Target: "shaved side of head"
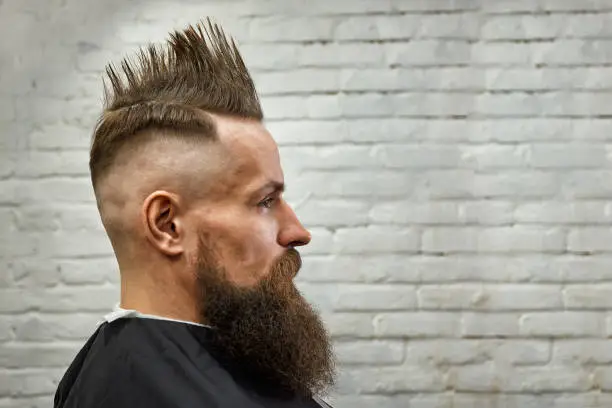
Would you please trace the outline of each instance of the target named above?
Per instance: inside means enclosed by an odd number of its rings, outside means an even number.
[[[129,248],[131,239],[138,233],[137,226],[143,200],[154,191],[163,190],[185,200],[202,197],[215,182],[214,177],[227,169],[228,163],[218,139],[215,117],[219,115],[261,121],[264,115],[251,77],[233,40],[225,35],[221,27],[208,20],[172,33],[165,46],[151,45],[140,50],[135,58],[125,58],[118,69],[112,65],[107,66],[107,80],[105,90],[105,106],[94,131],[89,163],[93,187],[102,221],[117,255]]]
[[[113,164],[98,187],[97,196],[98,206],[103,224],[118,257],[129,254],[130,242],[143,237],[140,222],[141,206],[146,197],[157,191],[163,191],[178,197],[187,206],[200,200],[216,197],[214,193],[224,173],[230,167],[230,157],[220,142],[195,140],[170,134],[170,130],[145,130],[133,136],[133,142],[126,145],[117,155]]]

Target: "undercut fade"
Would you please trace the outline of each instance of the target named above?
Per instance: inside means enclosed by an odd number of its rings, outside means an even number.
[[[258,96],[251,76],[233,39],[226,37],[221,27],[207,19],[182,31],[174,31],[164,46],[151,44],[139,50],[134,61],[127,57],[121,61],[121,70],[110,64],[106,67],[106,77],[104,83],[104,110],[96,125],[93,135],[89,163],[94,192],[98,181],[107,174],[120,150],[125,146],[143,142],[138,137],[144,130],[155,129],[170,131],[162,133],[178,137],[216,139],[214,124],[207,112],[263,120],[263,114]]]

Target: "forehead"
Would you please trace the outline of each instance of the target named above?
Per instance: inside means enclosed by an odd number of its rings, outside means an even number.
[[[255,120],[229,117],[220,117],[216,116],[215,119],[219,141],[230,158],[230,171],[226,172],[227,184],[242,190],[272,180],[283,180],[283,174],[277,145],[272,136],[261,122]]]

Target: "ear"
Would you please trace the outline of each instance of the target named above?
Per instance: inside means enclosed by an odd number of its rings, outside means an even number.
[[[147,197],[144,201],[142,215],[145,228],[145,233],[151,244],[161,252],[169,256],[174,256],[179,255],[185,251],[184,245],[185,233],[183,222],[180,211],[179,199],[173,194],[163,191],[156,191]]]

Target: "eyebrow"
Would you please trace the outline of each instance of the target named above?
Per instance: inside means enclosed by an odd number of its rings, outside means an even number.
[[[262,186],[255,191],[253,192],[252,196],[256,196],[261,194],[267,190],[273,190],[269,193],[280,193],[284,192],[286,187],[284,183],[279,181],[274,180],[270,180]]]

